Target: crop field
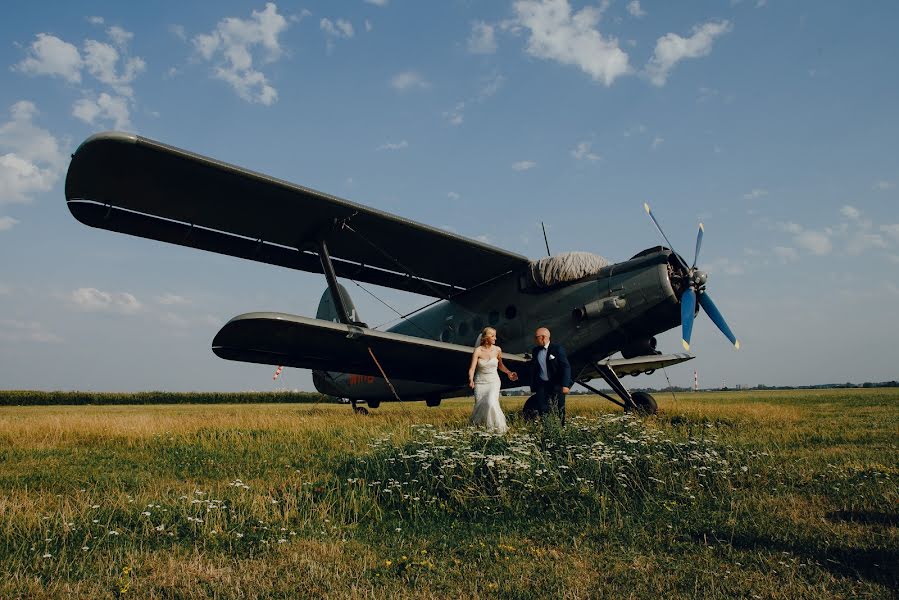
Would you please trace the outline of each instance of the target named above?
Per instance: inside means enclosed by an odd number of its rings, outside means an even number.
[[[337,404],[190,404],[102,406],[2,406],[0,419],[0,598],[261,598],[286,597],[493,598],[602,597],[895,598],[899,572],[899,389],[656,394],[662,413],[650,418],[631,417],[597,397],[570,396],[568,423],[526,424],[514,417],[524,398],[501,398],[513,428],[503,437],[466,427],[472,400],[458,398],[433,409],[420,404],[386,404],[365,417]]]

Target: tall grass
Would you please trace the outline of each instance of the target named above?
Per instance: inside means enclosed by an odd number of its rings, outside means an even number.
[[[464,426],[471,404],[466,400],[445,402],[441,408],[390,404],[363,418],[338,405],[291,405],[8,407],[0,411],[0,597],[435,597],[660,596],[671,597],[891,597],[896,586],[899,542],[896,435],[899,430],[899,391],[865,393],[702,395],[659,398],[664,414],[643,420],[627,417],[589,398],[572,398],[568,424],[526,425],[514,419],[511,433],[498,437]],[[523,400],[503,398],[505,411],[515,413]]]

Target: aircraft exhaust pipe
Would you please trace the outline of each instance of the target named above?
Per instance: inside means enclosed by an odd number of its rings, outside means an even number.
[[[626,299],[616,296],[614,297],[601,299],[588,303],[585,305],[574,309],[573,314],[576,321],[580,321],[602,317],[619,310],[626,306]]]

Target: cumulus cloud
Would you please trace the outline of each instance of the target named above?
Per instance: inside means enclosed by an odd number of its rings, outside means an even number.
[[[388,3],[388,0],[365,0],[366,3],[374,5],[381,7],[385,7]]]
[[[221,20],[212,32],[195,36],[192,41],[196,50],[203,59],[214,63],[213,77],[228,83],[242,99],[268,106],[277,101],[277,91],[268,81],[265,75],[254,67],[254,60],[259,59],[265,62],[275,62],[283,54],[277,37],[288,28],[288,21],[278,13],[275,3],[267,3],[264,11],[253,11],[249,20],[230,17]],[[264,55],[253,57],[257,48],[261,48]]]
[[[13,218],[8,216],[3,216],[5,217],[0,217],[0,232],[9,230],[15,225],[19,223],[19,221]]]
[[[82,58],[78,50],[75,46],[52,35],[44,33],[39,33],[29,49],[29,56],[15,66],[15,70],[31,75],[39,75],[58,76],[72,83],[80,83],[81,79]]]
[[[619,77],[630,72],[628,55],[620,49],[616,38],[605,38],[596,28],[602,15],[602,9],[589,6],[573,13],[567,0],[518,0],[514,5],[518,23],[530,31],[526,52],[536,57],[578,67],[593,79],[609,86]]]
[[[84,65],[96,79],[112,88],[116,93],[129,98],[133,96],[133,91],[130,85],[147,66],[141,57],[130,57],[120,54],[119,49],[111,45],[93,40],[87,40],[84,45]],[[126,34],[130,36],[133,35],[118,28],[120,38]],[[119,70],[119,64],[122,60],[121,70]]]
[[[659,136],[656,136],[653,140],[651,144],[651,148],[652,150],[656,150],[661,147],[665,141],[663,137]]]
[[[885,191],[890,190],[895,188],[895,183],[888,181],[884,180],[876,181],[872,188],[876,191]]]
[[[449,199],[454,201],[460,199],[460,194],[451,191],[447,193],[448,200]]]
[[[60,337],[47,331],[41,323],[30,321],[23,321],[7,319],[2,319],[0,322],[0,340],[11,342],[61,343],[64,340]]]
[[[795,223],[780,224],[782,228],[793,236],[794,243],[799,247],[808,251],[816,255],[827,255],[833,250],[833,244],[827,231],[820,231],[808,230],[801,226]]]
[[[130,128],[130,113],[128,100],[120,96],[112,96],[104,92],[95,98],[82,98],[74,103],[72,114],[77,118],[89,124],[106,121],[112,123],[115,129],[125,129]]]
[[[783,262],[792,262],[798,260],[799,256],[797,251],[795,248],[782,246],[774,246],[774,254]]]
[[[601,159],[601,157],[591,151],[592,143],[587,141],[581,141],[571,152],[572,157],[579,161],[584,160],[593,162]]]
[[[419,73],[409,70],[397,74],[391,79],[390,84],[394,89],[401,91],[406,91],[414,89],[427,89],[430,85]]]
[[[494,31],[494,26],[482,21],[476,21],[472,23],[471,32],[467,41],[467,45],[468,51],[474,54],[492,54],[496,52],[497,46]]]
[[[127,47],[134,34],[118,26],[111,26],[106,31],[112,43],[106,43],[91,39],[85,40],[81,53],[74,45],[47,34],[38,34],[30,49],[30,56],[18,64],[14,69],[33,75],[59,76],[73,83],[81,83],[83,70],[111,90],[112,94],[104,92],[99,95],[90,90],[83,90],[84,97],[73,105],[73,115],[87,123],[108,122],[118,129],[130,127],[130,111],[135,96],[131,85],[147,67],[143,58],[130,56]],[[104,22],[101,17],[94,17],[89,21],[101,26]]]
[[[402,149],[407,148],[409,144],[405,139],[397,143],[389,142],[378,146],[376,150],[381,151],[387,150],[388,151],[393,151]]]
[[[537,163],[533,161],[528,160],[513,162],[512,169],[516,171],[524,171],[532,169],[536,167]]]
[[[693,27],[693,36],[685,38],[673,33],[669,33],[657,40],[654,54],[646,66],[646,72],[651,82],[657,86],[664,86],[671,71],[679,62],[685,59],[707,56],[711,51],[715,39],[732,30],[729,21],[714,21]]]
[[[641,18],[647,15],[645,10],[641,6],[639,0],[631,0],[627,5],[627,10],[630,15],[636,18]]]
[[[112,293],[101,291],[95,288],[80,288],[70,293],[70,299],[74,306],[82,310],[92,312],[106,312],[124,314],[133,314],[138,312],[142,309],[142,305],[132,294],[125,292]]]
[[[856,208],[850,205],[846,205],[841,208],[841,214],[846,217],[853,220],[858,220],[861,214],[860,211]]]
[[[348,39],[354,37],[355,32],[352,24],[346,20],[340,19],[333,21],[323,17],[320,21],[320,29],[327,35],[327,48],[329,52],[334,48],[334,39]]]
[[[56,138],[47,131],[34,125],[32,120],[38,113],[36,106],[30,101],[19,101],[10,108],[11,119],[0,126],[0,204],[29,202],[35,193],[49,191],[56,182],[65,166],[66,158]]]

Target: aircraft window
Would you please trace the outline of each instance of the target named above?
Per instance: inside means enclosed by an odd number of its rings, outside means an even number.
[[[465,321],[463,321],[459,323],[458,328],[458,333],[460,336],[464,336],[468,334],[468,323]]]
[[[517,308],[513,305],[508,305],[505,310],[505,317],[507,320],[511,320],[515,318],[517,314]]]
[[[493,310],[488,315],[488,321],[491,326],[494,326],[498,324],[500,316],[499,311]]]
[[[452,327],[447,326],[442,332],[440,337],[441,341],[446,342],[450,342],[453,336],[453,331]]]

